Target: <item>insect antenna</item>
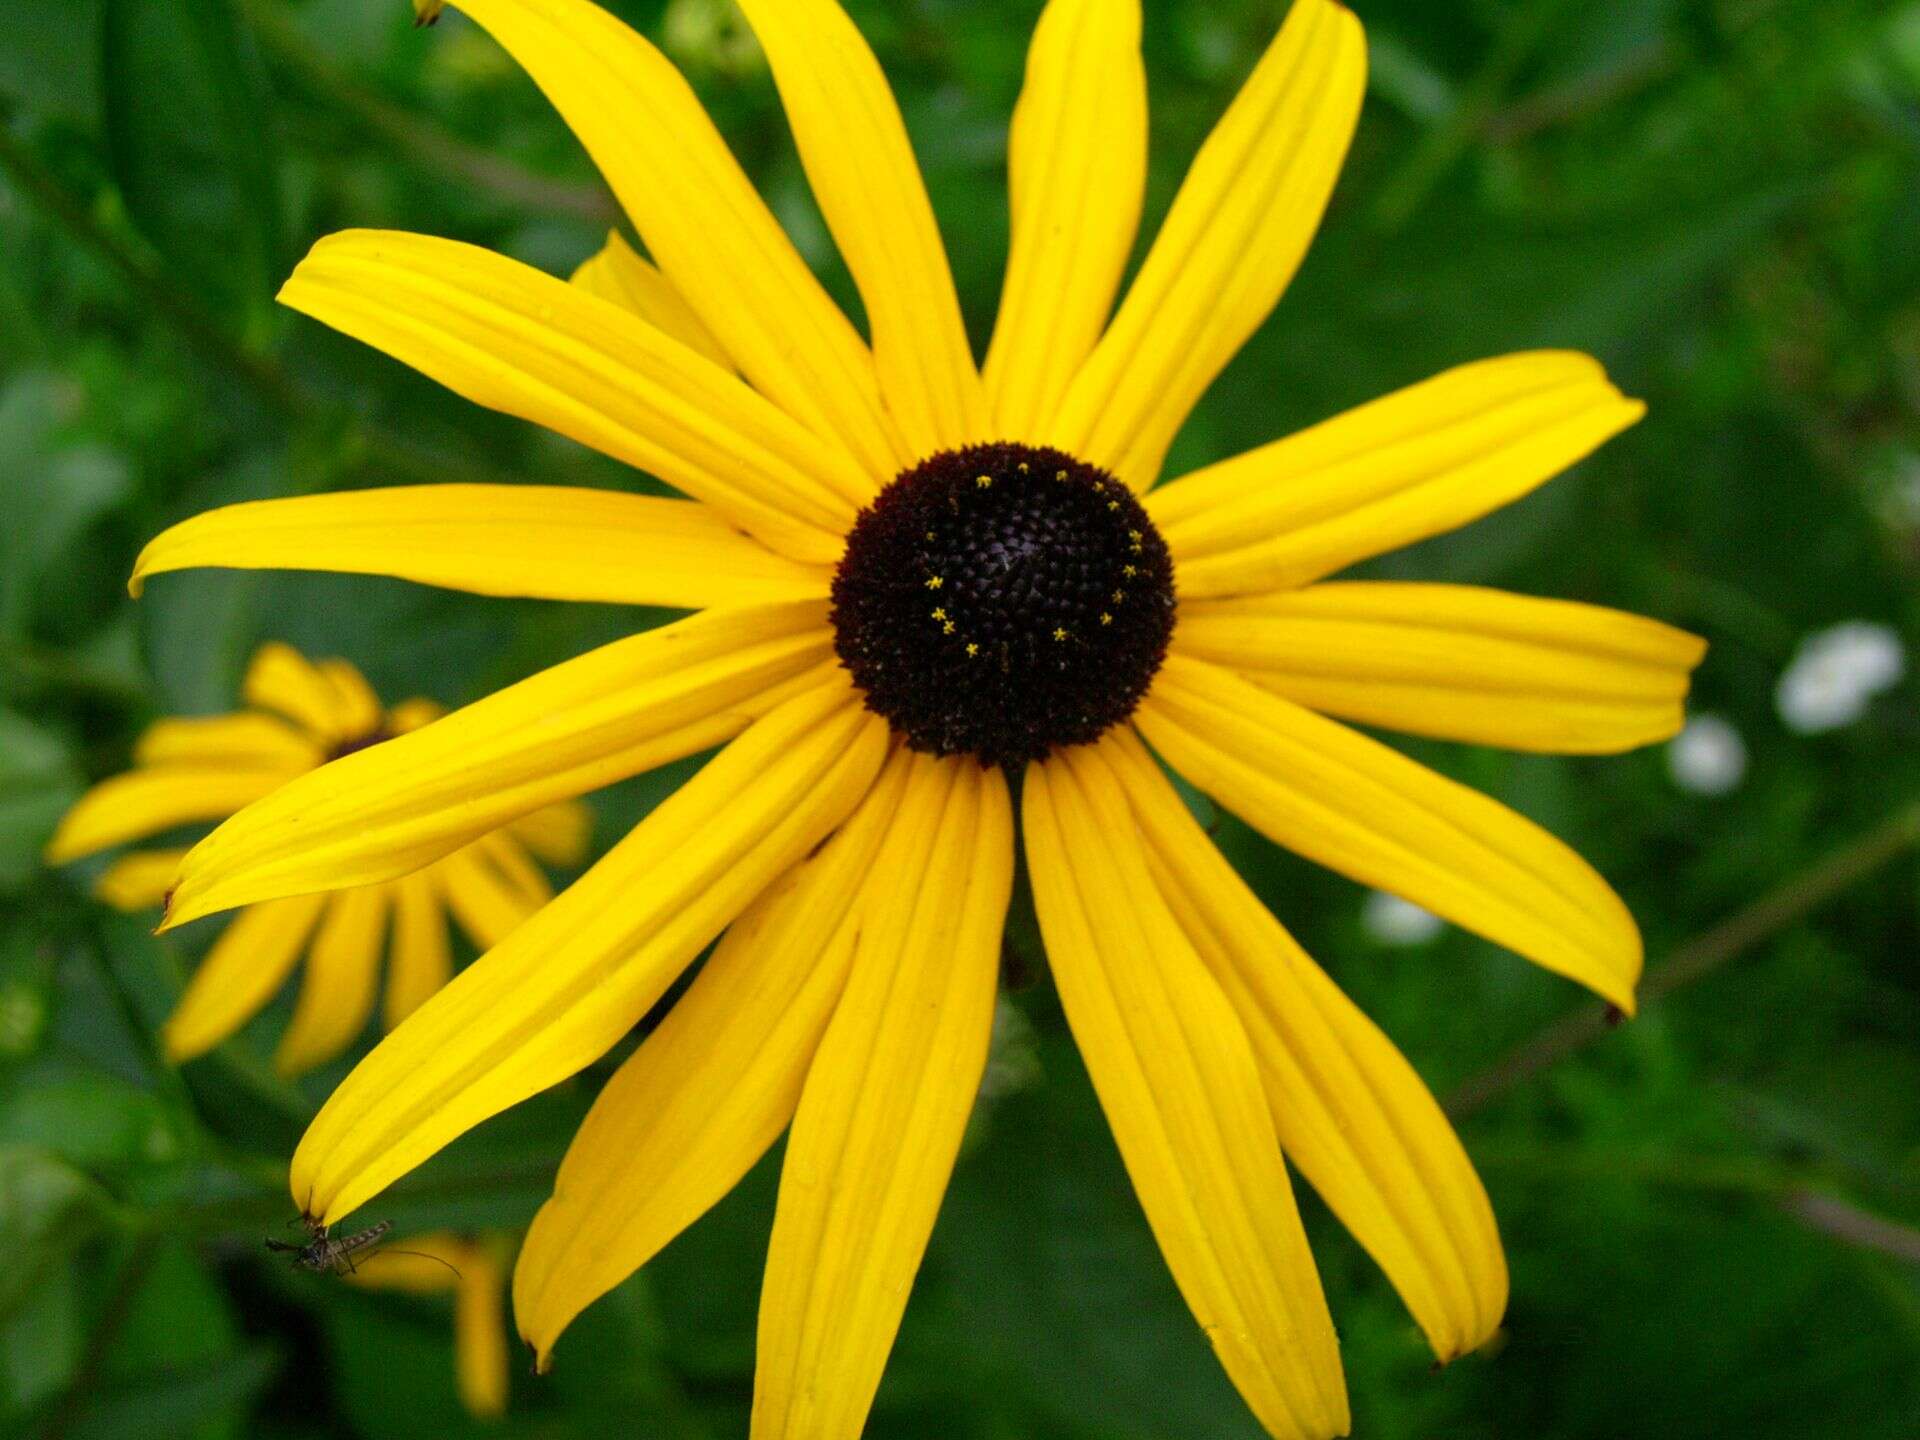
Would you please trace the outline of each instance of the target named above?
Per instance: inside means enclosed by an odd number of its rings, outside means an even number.
[[[380,1255],[393,1256],[410,1256],[428,1260],[447,1269],[458,1278],[463,1278],[459,1269],[440,1257],[425,1253],[388,1247],[380,1251]]]

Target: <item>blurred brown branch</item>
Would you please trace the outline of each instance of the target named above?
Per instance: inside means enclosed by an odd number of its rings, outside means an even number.
[[[1901,810],[1808,871],[1674,950],[1663,963],[1649,970],[1638,990],[1642,1003],[1650,1003],[1703,978],[1808,915],[1920,843],[1920,806],[1920,802]],[[1445,1101],[1446,1112],[1457,1118],[1474,1113],[1517,1084],[1530,1079],[1611,1030],[1609,1007],[1593,1004],[1545,1028],[1500,1061],[1457,1087]]]

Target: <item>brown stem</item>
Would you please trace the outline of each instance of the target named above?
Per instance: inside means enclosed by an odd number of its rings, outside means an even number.
[[[1655,1001],[1710,974],[1824,905],[1920,843],[1920,803],[1903,809],[1810,870],[1679,947],[1662,964],[1650,970],[1639,989],[1642,1003]],[[1475,1112],[1517,1084],[1536,1075],[1599,1038],[1611,1028],[1609,1007],[1595,1005],[1582,1009],[1545,1028],[1494,1065],[1465,1081],[1447,1098],[1445,1109],[1456,1118]]]

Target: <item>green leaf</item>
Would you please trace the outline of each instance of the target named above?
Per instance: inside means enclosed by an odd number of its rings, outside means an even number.
[[[36,113],[89,123],[97,112],[100,6],[97,0],[7,0],[5,40],[0,46],[0,96]]]
[[[105,128],[112,170],[134,222],[165,259],[216,306],[259,323],[282,276],[282,211],[269,88],[226,0],[105,0],[102,41]]]
[[[56,1156],[32,1147],[0,1145],[0,1252],[9,1258],[0,1271],[0,1318],[9,1314],[31,1294],[40,1276],[100,1228],[111,1202],[92,1180]]]
[[[0,707],[0,894],[20,889],[41,872],[41,851],[63,813],[80,794],[81,782],[77,763],[64,739]]]

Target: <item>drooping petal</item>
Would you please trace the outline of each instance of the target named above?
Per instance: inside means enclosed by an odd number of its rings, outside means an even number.
[[[1045,438],[1081,458],[1106,467],[1139,491],[1153,485],[1173,439],[1213,380],[1266,318],[1302,260],[1328,201],[1357,119],[1366,75],[1365,41],[1357,18],[1333,0],[1297,0],[1275,41],[1201,150],[1115,319],[1072,385]]]
[[[1397,1049],[1309,958],[1223,858],[1136,738],[1124,731],[1101,744],[1102,756],[1124,789],[1157,887],[1239,1017],[1254,1050],[1282,1149],[1388,1274],[1443,1362],[1476,1348],[1493,1335],[1507,1298],[1507,1270],[1491,1208],[1471,1163],[1436,1101]]]
[[[324,758],[323,752],[305,735],[274,715],[250,711],[210,716],[164,718],[153,723],[137,738],[132,757],[136,766],[237,764],[249,768],[282,767],[291,773],[317,766]]]
[[[413,732],[346,756],[295,781],[265,806],[237,815],[190,852],[170,910],[168,924],[262,898],[396,878],[450,853],[518,816],[720,743],[775,705],[786,687],[826,663],[832,652],[824,601],[705,613],[624,639],[545,671]]]
[[[520,817],[508,825],[508,832],[550,866],[575,867],[585,858],[592,833],[593,813],[585,804],[577,801],[564,801]]]
[[[1154,888],[1124,797],[1110,773],[1082,746],[1027,768],[1024,795],[1024,830],[1039,920],[1060,998],[1139,1199],[1174,1278],[1236,1387],[1271,1435],[1316,1440],[1346,1433],[1348,1417],[1336,1339],[1288,1180],[1254,1054],[1233,1009]]]
[[[48,865],[61,865],[119,844],[157,834],[188,823],[223,818],[281,787],[296,773],[283,768],[180,766],[143,768],[112,777],[88,790],[62,818],[43,855]]]
[[[1359,881],[1401,896],[1587,986],[1630,1013],[1643,955],[1638,930],[1622,902],[1589,865],[1558,840],[1517,813],[1338,723],[1321,717],[1207,662],[1170,654],[1135,718],[1142,733],[1177,770],[1275,842]]]
[[[1133,247],[1144,197],[1148,131],[1146,76],[1140,48],[1141,18],[1138,0],[1049,0],[1029,49],[1025,85],[1014,114],[1009,142],[1012,235],[998,318],[983,375],[998,433],[1016,439],[1038,435],[1056,412],[1065,392],[1100,338]]]
[[[208,1052],[238,1031],[269,1002],[293,968],[329,897],[311,894],[250,907],[237,916],[209,950],[159,1034],[164,1052],[169,1062],[179,1064]]]
[[[454,1325],[456,1390],[469,1413],[481,1419],[495,1418],[505,1413],[509,1396],[508,1342],[504,1309],[507,1274],[503,1258],[497,1246],[484,1241],[466,1246],[455,1291]]]
[[[132,912],[160,906],[171,888],[186,851],[182,849],[158,849],[126,853],[111,864],[95,881],[94,893],[97,898],[121,911]]]
[[[500,943],[540,906],[538,901],[530,901],[487,857],[478,844],[460,849],[434,866],[432,872],[456,921],[480,951],[487,951]]]
[[[357,736],[347,726],[336,688],[313,662],[283,642],[271,641],[259,646],[250,660],[242,682],[242,698],[251,706],[276,711],[293,721],[323,748]]]
[[[451,949],[440,895],[433,879],[427,873],[417,872],[393,883],[394,910],[393,933],[383,1003],[383,1026],[390,1032],[448,981],[452,973]]]
[[[1572,352],[1527,352],[1461,366],[1269,445],[1182,478],[1147,497],[1146,506],[1174,556],[1182,599],[1260,593],[1303,585],[1359,561],[1462,526],[1531,492],[1640,418],[1645,406],[1618,393],[1595,360]]]
[[[564,487],[448,484],[403,487],[246,502],[203,513],[168,529],[144,547],[129,585],[136,597],[154,574],[208,566],[244,569],[291,569],[388,576],[488,595],[701,608],[771,602],[825,595],[829,572],[784,559],[697,502]]]
[[[908,871],[909,858],[899,847],[915,834],[931,838],[936,796],[906,784],[914,759],[903,748],[894,755],[856,812],[819,854],[794,869],[734,922],[693,983],[656,1030],[607,1082],[568,1150],[550,1197],[530,1227],[515,1270],[514,1307],[521,1333],[544,1368],[561,1333],[581,1310],[633,1273],[735,1185],[785,1128],[798,1103],[803,1080],[843,988],[859,921],[858,894]]]
[[[841,681],[796,698],[747,730],[563,893],[424,1004],[346,1078],[311,1125],[292,1160],[291,1193],[305,1211],[332,1223],[476,1124],[581,1069],[607,1051],[654,1003],[693,957],[764,889],[830,833],[868,790],[886,751],[886,729]]]
[[[872,333],[873,358],[883,398],[910,447],[921,456],[990,438],[984,392],[971,354],[944,245],[897,103],[872,51],[837,0],[741,0],[741,6],[767,54],[815,198],[861,293]]]
[[[754,387],[818,434],[854,455],[878,485],[911,460],[882,404],[871,355],[760,198],[683,77],[649,42],[589,0],[463,0],[462,7],[524,66],[583,144],[620,200],[650,254]]]
[[[1705,653],[1704,641],[1657,622],[1610,609],[1465,586],[1363,582],[1317,584],[1301,590],[1219,600],[1183,601],[1173,644],[1178,651],[1234,669],[1284,697],[1318,711],[1410,733],[1551,753],[1611,753],[1669,738],[1681,729],[1690,674]]]
[[[681,294],[659,269],[637,254],[618,232],[611,232],[603,249],[584,263],[571,275],[571,282],[604,299],[613,301],[724,368],[733,369],[731,359]]]
[[[509,258],[459,242],[393,231],[348,231],[320,240],[282,288],[279,300],[412,366],[476,403],[535,422],[648,472],[708,505],[782,554],[804,563],[831,564],[840,557],[840,538],[873,487],[854,461],[707,359],[618,306]]]
[[[760,1304],[752,1440],[854,1439],[861,1433],[948,1181],[987,1058],[1004,922],[1011,889],[1014,835],[1005,779],[965,757],[916,757],[911,789],[937,798],[936,824],[901,838],[884,858],[894,883],[863,895],[863,922],[848,983],[806,1076],[787,1149]]]
[[[390,886],[372,886],[346,890],[331,898],[310,947],[294,1014],[273,1058],[274,1069],[283,1076],[297,1076],[340,1055],[360,1034],[373,1009],[390,899]]]

